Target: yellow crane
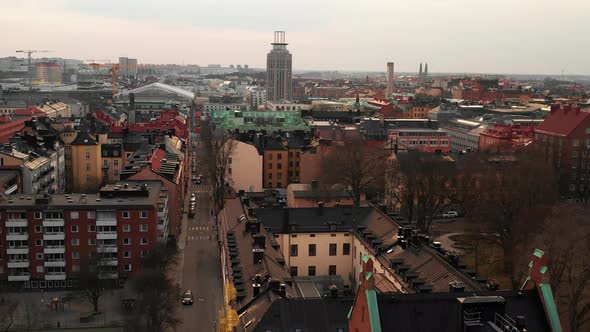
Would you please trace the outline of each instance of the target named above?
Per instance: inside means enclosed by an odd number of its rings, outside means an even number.
[[[116,63],[98,63],[94,61],[106,61],[108,62],[110,60],[87,60],[85,61],[90,61],[92,62],[87,65],[95,69],[99,68],[103,68],[106,67],[111,68],[112,82],[112,88],[113,98],[118,92],[118,72],[120,68],[134,67],[131,65],[123,65]],[[135,66],[139,67],[142,65],[136,65]]]
[[[31,54],[36,53],[47,53],[52,51],[46,50],[16,50],[16,53],[26,53],[28,56],[28,81],[29,89],[31,88],[32,84],[32,77],[31,58]]]

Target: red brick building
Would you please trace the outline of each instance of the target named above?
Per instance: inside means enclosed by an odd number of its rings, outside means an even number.
[[[15,133],[21,131],[25,126],[25,122],[31,120],[35,116],[43,116],[47,115],[36,107],[31,107],[28,109],[22,109],[13,111],[12,114],[4,114],[0,115],[0,144],[6,143]]]
[[[142,257],[161,240],[165,239],[163,235],[166,231],[168,212],[168,194],[160,181],[148,181],[136,182],[130,181],[103,187],[99,194],[82,194],[41,196],[29,195],[13,195],[0,203],[0,283],[14,283],[25,288],[69,288],[77,286],[77,276],[85,262],[91,254],[95,254],[101,264],[100,277],[106,279],[121,280],[141,270]]]
[[[583,110],[579,107],[552,105],[550,115],[534,131],[535,145],[556,168],[560,177],[560,193],[566,197],[575,197],[582,194],[587,195],[589,190],[590,158],[590,110]]]
[[[534,127],[522,127],[518,125],[494,124],[493,127],[486,129],[480,133],[479,145],[479,149],[483,151],[493,151],[497,152],[502,151],[508,152],[509,151],[513,151],[515,147],[524,145],[532,141],[534,133]]]

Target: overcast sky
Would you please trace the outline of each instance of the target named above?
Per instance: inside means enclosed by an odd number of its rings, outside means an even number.
[[[590,8],[589,0],[372,0],[165,0],[0,0],[0,56],[13,56],[16,49],[48,49],[54,51],[47,56],[84,59],[115,59],[120,56],[137,57],[140,63],[214,64],[247,64],[252,67],[264,67],[274,30],[285,30],[295,69],[313,69],[385,71],[386,61],[395,61],[397,71],[417,71],[420,61],[428,62],[430,72],[464,72],[554,74],[590,74],[589,54]]]

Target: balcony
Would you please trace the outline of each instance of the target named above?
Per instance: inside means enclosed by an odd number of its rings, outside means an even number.
[[[118,273],[116,272],[104,272],[99,275],[99,279],[118,279]]]
[[[108,240],[117,239],[117,232],[98,232],[96,236],[97,240]]]
[[[98,265],[101,266],[117,266],[118,264],[118,259],[115,257],[111,258],[105,258],[101,259]]]
[[[50,226],[58,227],[62,227],[65,225],[64,220],[65,219],[44,219],[43,222],[43,226],[46,227],[52,227]]]
[[[7,254],[28,254],[29,250],[29,247],[27,246],[20,246],[16,247],[8,247],[7,250]]]
[[[102,245],[104,246],[97,246],[97,252],[100,253],[114,253],[118,252],[118,248],[116,245],[110,246]]]
[[[51,240],[65,240],[65,234],[63,233],[45,233],[43,236],[44,241]]]
[[[8,281],[29,281],[30,279],[30,274],[28,273],[19,273],[21,274],[9,275],[8,276]]]
[[[64,254],[65,252],[65,246],[46,246],[44,249],[44,254]]]
[[[19,240],[23,241],[28,240],[28,233],[21,232],[23,233],[8,233],[6,236],[6,240],[9,241],[14,241]]]
[[[10,260],[12,261],[8,261],[7,266],[9,268],[28,268],[29,266],[29,261],[27,260]]]
[[[117,226],[117,222],[116,218],[112,217],[114,218],[97,218],[96,222],[96,226]]]
[[[64,267],[66,266],[65,257],[63,260],[59,260],[45,261],[44,264],[45,267]]]
[[[8,219],[6,222],[6,227],[28,227],[28,220],[26,219]]]
[[[53,272],[51,273],[46,273],[45,276],[45,280],[66,280],[66,273],[64,272]]]

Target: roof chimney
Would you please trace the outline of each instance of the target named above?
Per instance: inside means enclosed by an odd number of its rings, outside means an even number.
[[[318,201],[318,208],[317,210],[318,216],[323,216],[324,212],[324,202],[322,201]]]

